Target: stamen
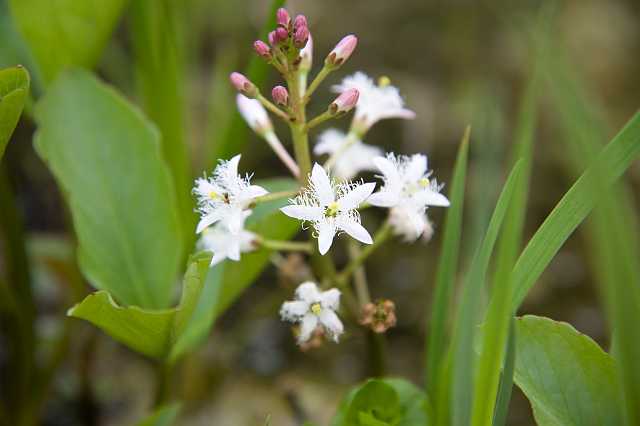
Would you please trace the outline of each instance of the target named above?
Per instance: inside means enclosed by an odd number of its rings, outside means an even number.
[[[381,87],[386,87],[390,85],[391,83],[391,81],[389,77],[387,76],[380,76],[378,80],[378,86]]]
[[[314,303],[310,306],[310,308],[311,312],[316,315],[318,315],[322,312],[322,308],[320,303],[318,302]]]

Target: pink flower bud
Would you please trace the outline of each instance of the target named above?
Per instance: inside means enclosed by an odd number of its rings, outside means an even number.
[[[288,12],[285,8],[279,8],[276,13],[276,20],[277,24],[282,26],[286,28],[289,26],[290,20],[290,16]]]
[[[269,46],[261,40],[258,40],[254,42],[253,46],[256,53],[260,56],[266,59],[270,59],[271,58],[271,54]]]
[[[280,43],[287,40],[289,36],[288,30],[282,27],[278,27],[275,31],[275,40],[276,44]]]
[[[276,32],[275,30],[268,33],[268,41],[270,45],[274,46],[277,44],[276,37]]]
[[[250,98],[255,98],[258,93],[257,87],[242,74],[237,72],[233,72],[230,76],[230,81],[239,92],[245,95]]]
[[[330,104],[329,109],[330,113],[333,114],[345,113],[349,111],[355,107],[358,101],[359,97],[359,91],[354,88],[347,90],[343,92]]]
[[[283,106],[286,106],[288,103],[288,96],[289,96],[288,92],[286,88],[280,85],[276,85],[272,90],[272,97],[276,104]]]
[[[326,64],[331,65],[337,67],[341,66],[351,55],[355,49],[357,45],[358,40],[355,35],[347,35],[338,43],[332,51],[327,57],[325,61]]]
[[[308,23],[306,17],[303,15],[297,15],[294,20],[293,27],[294,31],[301,27],[308,27]]]
[[[295,31],[293,39],[294,39],[294,44],[296,48],[301,49],[305,47],[307,42],[309,38],[309,31],[307,26],[299,26]]]

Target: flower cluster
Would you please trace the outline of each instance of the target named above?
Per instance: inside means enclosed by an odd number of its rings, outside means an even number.
[[[244,224],[251,211],[251,206],[268,193],[265,189],[250,183],[250,177],[237,174],[239,155],[220,163],[211,177],[198,179],[194,188],[201,217],[196,232],[201,233],[200,248],[213,251],[212,265],[226,259],[239,260],[242,253],[261,245],[265,248],[306,252],[318,261],[328,254],[336,236],[342,233],[370,247],[361,251],[357,246],[350,263],[338,273],[330,258],[321,262],[329,262],[331,274],[315,271],[316,275],[298,286],[293,300],[283,303],[280,312],[281,319],[297,324],[297,342],[305,349],[317,346],[325,337],[337,342],[345,327],[337,315],[341,293],[349,285],[351,276],[373,250],[394,233],[408,242],[430,237],[434,229],[425,212],[432,206],[449,206],[449,201],[440,192],[442,188],[431,175],[425,155],[403,156],[385,152],[380,148],[362,142],[374,124],[381,120],[394,118],[413,119],[416,113],[405,107],[404,99],[386,76],[377,81],[358,71],[330,89],[338,95],[323,112],[308,121],[306,109],[315,91],[329,74],[341,68],[354,52],[359,41],[355,35],[344,36],[326,57],[321,68],[312,81],[307,81],[313,62],[313,41],[305,15],[290,16],[286,9],[278,9],[276,18],[277,26],[268,35],[268,42],[257,40],[253,46],[256,53],[279,72],[285,83],[273,86],[268,100],[248,77],[236,72],[230,74],[230,81],[237,90],[237,108],[251,129],[266,142],[299,183],[299,189],[292,194],[282,194],[282,198],[290,197],[288,205],[279,208],[283,214],[302,221],[302,229],[310,229],[309,236],[317,239],[317,248],[307,242],[273,241],[245,230]],[[395,304],[387,300],[371,304],[367,291],[358,291],[358,300],[348,300],[348,307],[356,304],[362,313],[360,324],[378,332],[384,332],[396,323]],[[354,114],[347,132],[330,127],[321,133],[312,151],[317,156],[328,156],[324,164],[312,160],[308,142],[310,131],[328,120],[339,118],[353,110]],[[376,242],[362,224],[359,210],[369,206],[388,208],[387,220],[376,234]],[[290,128],[294,155],[290,154],[276,134],[269,113],[284,121]],[[381,185],[376,193],[376,183],[354,179],[360,172],[380,172]],[[270,199],[278,198],[281,194],[269,194]]]

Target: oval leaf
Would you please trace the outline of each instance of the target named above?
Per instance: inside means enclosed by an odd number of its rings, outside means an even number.
[[[169,305],[182,251],[173,188],[168,169],[161,155],[158,132],[142,115],[117,93],[87,72],[78,70],[61,76],[36,107],[36,120],[39,126],[35,139],[36,150],[48,164],[64,191],[70,207],[79,242],[78,256],[81,269],[91,284],[99,289],[108,290],[119,303],[147,308],[164,308]]]
[[[618,391],[618,382],[615,361],[587,336],[576,331],[571,325],[536,316],[525,316],[516,320],[516,356],[515,381],[525,394],[531,403],[537,423],[543,426],[549,425],[558,426],[620,425],[624,423],[619,416],[622,411]]]
[[[0,160],[2,157],[7,144],[16,126],[28,95],[30,83],[30,78],[28,73],[25,68],[18,66],[16,67],[0,70]]]

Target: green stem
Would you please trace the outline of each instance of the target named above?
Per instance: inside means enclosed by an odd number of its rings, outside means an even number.
[[[297,72],[289,77],[287,82],[290,90],[290,100],[294,119],[290,124],[290,128],[292,136],[296,160],[300,169],[300,174],[299,178],[301,183],[305,184],[308,175],[311,169],[311,161],[309,149],[308,136],[305,131],[306,123],[306,109],[302,99],[302,95],[300,91],[300,83]]]
[[[385,348],[386,344],[385,336],[382,334],[376,333],[371,330],[368,330],[367,335],[367,343],[369,354],[369,363],[370,375],[373,377],[381,377],[385,376],[386,354]]]
[[[312,253],[313,249],[311,243],[307,242],[299,242],[279,240],[273,240],[261,238],[259,240],[259,244],[266,248],[274,250],[283,251],[300,251],[308,253]]]
[[[154,402],[154,407],[159,407],[165,404],[169,401],[171,393],[171,380],[173,371],[173,367],[172,363],[160,361],[156,366],[156,384]]]
[[[365,270],[362,265],[356,269],[354,273],[354,286],[359,303],[361,307],[371,302],[371,300]],[[361,248],[355,240],[350,240],[348,248],[350,257],[352,260],[358,258],[362,252]]]
[[[373,244],[366,246],[356,258],[352,259],[342,272],[339,273],[336,278],[336,282],[340,288],[341,287],[345,286],[348,282],[349,277],[358,269],[375,250],[388,240],[391,235],[391,227],[387,219],[375,235]]]
[[[315,117],[311,120],[308,123],[305,128],[305,132],[307,132],[311,129],[324,122],[334,117],[335,115],[333,114],[328,110],[323,113]]]
[[[256,98],[264,106],[273,113],[284,121],[288,123],[290,121],[291,117],[284,111],[270,101],[261,94],[259,93]]]
[[[307,104],[310,100],[311,96],[314,92],[324,80],[333,70],[333,69],[325,65],[316,76],[312,82],[309,86],[304,95],[303,104]]]
[[[297,190],[290,191],[282,191],[270,193],[256,198],[254,201],[255,204],[259,204],[272,201],[278,200],[284,198],[291,198],[296,196],[300,192]]]

